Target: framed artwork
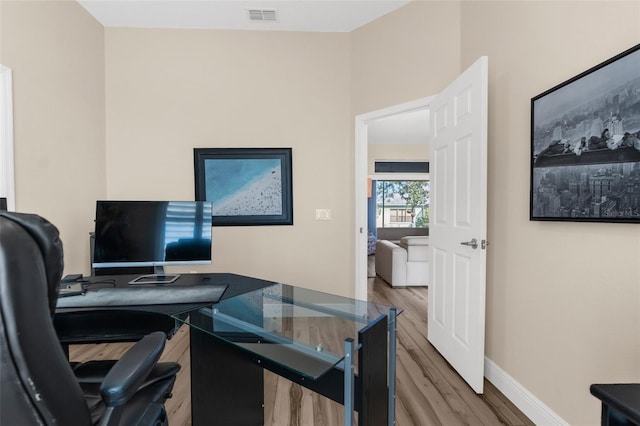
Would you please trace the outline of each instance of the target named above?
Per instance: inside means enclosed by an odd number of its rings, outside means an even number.
[[[530,220],[640,223],[640,44],[531,99],[531,156]]]
[[[292,180],[292,167],[291,148],[194,148],[195,187],[195,200],[200,201],[212,201],[213,206],[212,226],[289,225],[293,224]]]

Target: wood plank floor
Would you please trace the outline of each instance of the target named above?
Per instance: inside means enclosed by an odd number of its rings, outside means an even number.
[[[490,383],[485,380],[485,393],[477,396],[429,343],[426,338],[427,298],[427,287],[393,289],[378,278],[369,278],[369,288],[370,300],[377,303],[401,307],[405,309],[398,319],[396,426],[463,425],[534,425],[531,421],[523,414]],[[330,426],[343,424],[343,410],[342,406],[266,371],[265,376],[265,426]],[[172,397],[166,404],[171,426],[190,425],[189,332],[184,325],[167,344],[162,360],[178,361],[183,366],[175,385]],[[81,361],[91,359],[117,359],[131,344],[77,345],[70,348],[71,360]]]

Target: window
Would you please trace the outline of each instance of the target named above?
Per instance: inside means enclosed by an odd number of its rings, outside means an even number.
[[[381,180],[376,182],[376,227],[416,227],[423,228],[428,227],[429,219],[429,182],[422,180],[407,180],[403,181]]]
[[[407,210],[405,209],[390,209],[390,222],[393,223],[407,222],[411,220],[406,218],[409,216],[407,214]]]

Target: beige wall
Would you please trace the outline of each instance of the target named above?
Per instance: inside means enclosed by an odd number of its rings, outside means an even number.
[[[64,243],[66,272],[89,272],[88,233],[93,227],[95,200],[105,194],[104,142],[105,138],[104,83],[104,31],[102,26],[74,1],[11,1],[1,0],[0,5],[0,63],[13,69],[14,134],[16,205],[18,211],[39,213],[57,225]]]
[[[134,30],[103,29],[74,2],[0,2],[0,62],[14,70],[14,88],[17,209],[37,212],[53,220],[61,229],[67,249],[68,272],[87,271],[86,233],[90,230],[96,198],[193,199],[193,147],[292,146],[295,226],[214,228],[215,264],[206,269],[242,273],[349,295],[353,270],[353,116],[436,94],[481,54],[490,56],[489,191],[489,241],[487,289],[487,356],[570,424],[598,424],[599,404],[588,392],[590,382],[640,381],[640,229],[638,225],[529,222],[528,217],[529,171],[529,98],[637,43],[640,38],[640,4],[636,2],[490,2],[416,1],[350,34],[250,33],[227,31]],[[333,221],[314,221],[314,208],[331,208]]]
[[[197,270],[234,272],[347,295],[353,295],[352,203],[348,189],[353,185],[348,179],[354,160],[351,148],[349,34],[195,30],[106,29],[107,196],[112,199],[194,199],[193,147],[292,147],[294,226],[214,227],[214,264]],[[331,209],[331,221],[315,221],[315,208]]]
[[[442,0],[444,1],[415,1],[351,33],[352,112],[356,115],[373,111],[436,94],[458,75],[460,67],[460,22],[460,4],[456,1]]]
[[[486,355],[572,425],[598,424],[599,404],[588,392],[592,382],[640,381],[640,226],[636,224],[562,223],[529,222],[530,98],[627,49],[640,41],[640,3],[603,1],[570,2],[463,2],[461,18],[461,61],[463,69],[481,55],[489,56],[489,233]]]
[[[640,40],[640,2],[530,2],[478,1],[446,4],[422,1],[413,3],[353,33],[353,100],[355,115],[435,94],[481,55],[489,56],[489,199],[487,295],[486,356],[570,424],[599,424],[599,402],[588,393],[591,382],[640,381],[640,226],[629,224],[597,224],[529,222],[528,218],[530,145],[529,140],[530,98],[633,45]],[[434,49],[443,47],[460,56],[443,61]],[[417,22],[426,22],[437,16],[435,25],[411,26]],[[407,50],[397,46],[410,46],[415,55],[401,54]],[[450,12],[433,14],[431,8],[443,8]]]

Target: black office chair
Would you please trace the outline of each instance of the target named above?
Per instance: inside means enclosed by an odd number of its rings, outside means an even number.
[[[91,362],[77,366],[75,374],[62,349],[53,326],[52,317],[56,305],[63,264],[62,246],[56,228],[45,220],[35,215],[0,212],[0,368],[0,425],[15,425],[37,424],[54,425],[115,425],[159,425],[168,424],[163,402],[169,397],[180,365],[176,363],[157,363],[164,347],[166,336],[160,332],[150,334],[137,343],[119,361],[103,362]]]

